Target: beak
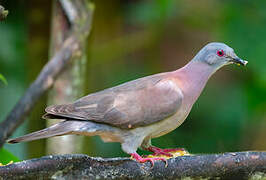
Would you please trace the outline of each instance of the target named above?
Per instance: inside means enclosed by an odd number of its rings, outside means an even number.
[[[233,58],[229,61],[234,63],[236,63],[234,64],[246,66],[248,62],[248,61],[240,59],[241,58],[236,57],[234,58]]]

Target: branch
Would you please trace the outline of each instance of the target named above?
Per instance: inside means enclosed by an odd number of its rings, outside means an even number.
[[[69,0],[60,0],[60,2],[62,6],[62,7],[64,10],[66,15],[71,23],[72,24],[76,23],[76,19],[79,17],[77,17],[78,15],[78,11],[73,5],[73,1]]]
[[[156,161],[154,167],[152,168],[149,162],[141,164],[127,158],[94,158],[84,155],[75,154],[71,155],[61,155],[47,156],[37,159],[33,159],[0,167],[0,177],[8,179],[10,178],[31,179],[33,178],[38,179],[86,179],[166,179],[189,178],[200,178],[245,179],[250,178],[253,176],[262,177],[266,178],[266,152],[237,152],[235,153],[215,154],[203,155],[185,156],[174,158],[168,160],[168,167],[161,161]]]
[[[36,80],[32,83],[23,96],[8,115],[4,121],[0,125],[0,148],[4,143],[5,141],[15,130],[26,118],[30,112],[34,107],[36,103],[40,98],[53,84],[56,78],[62,71],[70,62],[71,57],[76,56],[80,56],[80,51],[84,45],[84,42],[89,34],[91,25],[92,19],[93,6],[83,5],[87,8],[85,17],[79,21],[80,23],[73,27],[68,36],[59,50],[49,61],[44,67],[41,71]],[[85,0],[80,2],[89,3]]]
[[[3,6],[0,5],[0,21],[2,21],[6,18],[8,14],[8,10],[5,10]]]

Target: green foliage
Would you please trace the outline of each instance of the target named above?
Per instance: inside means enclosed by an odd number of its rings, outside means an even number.
[[[166,19],[170,19],[176,15],[179,9],[175,8],[177,3],[177,1],[169,0],[157,0],[153,1],[141,1],[138,3],[132,3],[132,4],[129,8],[129,12],[127,15],[133,23],[144,24],[160,24],[168,20]]]
[[[10,163],[11,161],[16,162],[20,161],[19,159],[8,151],[2,148],[1,150],[0,148],[0,163],[4,165]]]
[[[0,81],[4,83],[6,85],[7,85],[7,81],[3,75],[1,73],[0,75]]]

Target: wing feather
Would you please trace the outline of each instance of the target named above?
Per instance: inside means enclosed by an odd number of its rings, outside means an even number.
[[[182,92],[172,80],[164,78],[164,74],[158,74],[160,75],[151,76],[139,79],[114,87],[84,97],[71,104],[56,105],[46,108],[47,113],[43,118],[60,118],[67,119],[88,120],[107,124],[125,129],[133,128],[141,126],[145,126],[162,120],[176,113],[181,106],[183,97]]]

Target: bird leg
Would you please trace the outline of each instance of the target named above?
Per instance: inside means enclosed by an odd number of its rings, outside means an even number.
[[[151,146],[145,149],[146,150],[147,150],[154,153],[154,154],[151,155],[155,156],[162,155],[166,156],[171,157],[174,155],[169,152],[175,152],[180,151],[185,152],[187,151],[183,148],[177,148],[167,149],[163,149],[153,146]]]
[[[137,162],[142,163],[149,161],[151,162],[153,168],[154,164],[154,161],[157,160],[161,160],[165,162],[165,166],[166,168],[168,164],[166,159],[161,157],[146,158],[142,158],[139,154],[135,153],[133,153],[132,152],[131,157],[137,161]]]

